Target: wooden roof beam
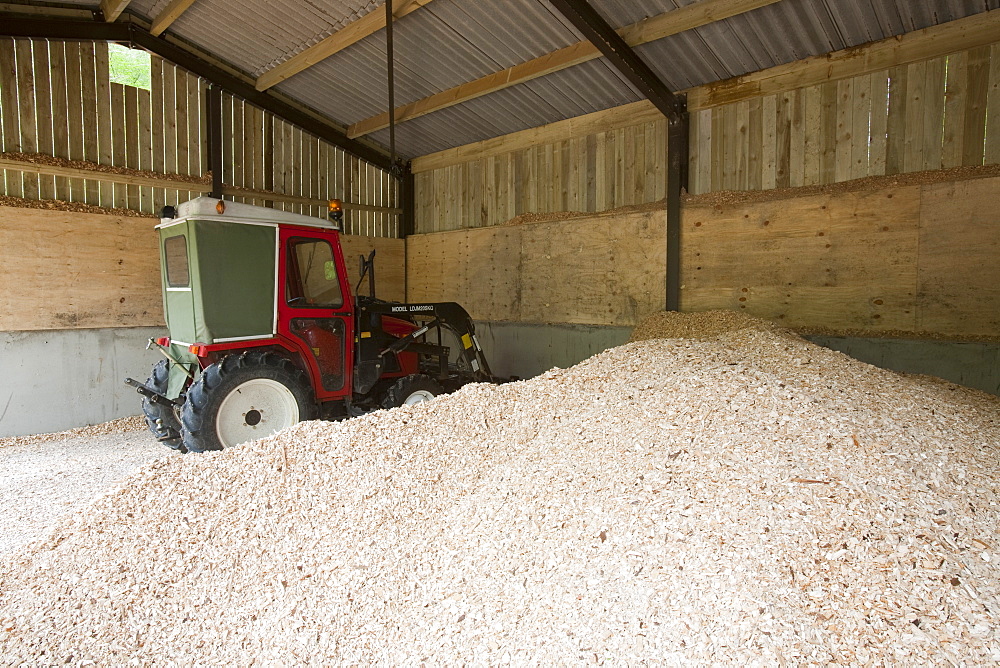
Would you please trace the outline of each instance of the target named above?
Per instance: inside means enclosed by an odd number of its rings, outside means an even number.
[[[191,6],[196,0],[172,0],[157,16],[153,21],[150,29],[150,33],[155,36],[159,36]]]
[[[394,120],[398,123],[437,111],[601,57],[599,49],[590,42],[585,40],[531,60],[396,108]],[[772,4],[781,0],[702,0],[696,3],[642,20],[617,31],[629,47],[634,47]],[[388,112],[349,125],[348,136],[354,138],[388,127]]]
[[[350,23],[340,30],[260,75],[256,81],[255,86],[258,91],[264,91],[286,79],[295,75],[384,28],[386,24],[385,12],[375,10]],[[430,3],[433,0],[396,0],[396,7],[392,13],[397,20]]]
[[[100,4],[100,8],[106,22],[112,22],[116,20],[129,3],[131,0],[101,0]]]

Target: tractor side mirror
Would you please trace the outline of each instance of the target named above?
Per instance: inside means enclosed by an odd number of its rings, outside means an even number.
[[[355,289],[356,294],[367,273],[369,280],[369,296],[374,297],[375,293],[374,260],[376,252],[373,248],[367,258],[362,254],[359,257],[359,278],[358,283]]]
[[[364,254],[359,254],[359,276],[364,277],[365,274],[373,269],[373,262],[376,252],[373,248],[366,260]]]

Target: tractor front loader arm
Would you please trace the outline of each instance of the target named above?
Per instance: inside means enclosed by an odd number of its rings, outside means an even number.
[[[393,340],[386,345],[377,342],[386,340],[380,331],[360,340],[370,343],[360,345],[356,377],[356,391],[368,391],[364,387],[373,385],[383,367],[382,361],[386,356],[405,351],[415,352],[439,358],[441,365],[441,376],[448,373],[448,347],[427,343],[421,340],[427,332],[439,328],[451,331],[460,343],[458,354],[467,375],[467,382],[498,382],[491,372],[489,365],[475,334],[475,326],[469,313],[458,304],[453,302],[404,304],[383,302],[372,302],[359,307],[359,321],[370,324],[373,330],[378,329],[382,315],[406,319],[418,324],[418,328],[406,336]],[[357,386],[360,380],[361,388]]]

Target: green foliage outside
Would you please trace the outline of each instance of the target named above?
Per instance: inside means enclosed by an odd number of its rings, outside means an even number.
[[[110,80],[115,83],[150,90],[151,86],[150,63],[150,54],[146,51],[135,49],[130,49],[124,46],[116,44],[109,44],[109,54]]]

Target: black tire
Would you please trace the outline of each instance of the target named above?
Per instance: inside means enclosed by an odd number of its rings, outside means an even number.
[[[444,393],[442,386],[435,380],[429,376],[422,374],[412,374],[398,379],[390,386],[383,397],[382,406],[387,409],[397,407],[409,403],[417,403],[416,398],[421,397],[418,401],[424,401]]]
[[[252,350],[230,355],[206,368],[190,388],[180,416],[182,443],[191,452],[214,451],[267,436],[298,421],[315,419],[317,412],[313,391],[305,373],[285,358],[270,352]],[[255,396],[258,403],[263,400],[267,406],[254,406]],[[265,384],[251,381],[274,381]],[[261,400],[261,387],[265,393]]]
[[[144,396],[141,403],[147,427],[157,440],[173,450],[186,451],[182,443],[180,422],[173,409],[158,403],[154,403]],[[158,362],[153,368],[152,374],[146,382],[146,386],[161,394],[166,394],[168,386],[169,361],[165,359]]]

